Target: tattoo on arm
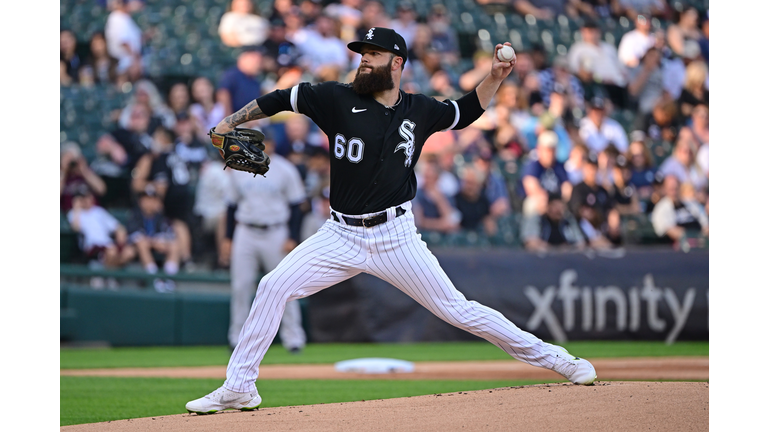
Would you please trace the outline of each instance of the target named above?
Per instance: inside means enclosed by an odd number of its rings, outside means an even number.
[[[258,105],[256,100],[253,100],[237,112],[229,116],[224,120],[229,126],[234,127],[243,123],[254,120],[265,118],[267,117]]]

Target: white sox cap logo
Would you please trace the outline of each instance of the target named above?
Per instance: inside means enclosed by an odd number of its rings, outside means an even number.
[[[370,28],[372,29],[369,29],[366,35],[366,39],[371,40],[374,38],[373,32],[375,28]]]

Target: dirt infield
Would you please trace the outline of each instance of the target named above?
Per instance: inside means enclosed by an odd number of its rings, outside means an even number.
[[[229,411],[207,416],[184,414],[61,427],[62,432],[100,431],[111,432],[134,432],[151,430],[168,432],[213,431],[339,431],[507,431],[511,430],[594,431],[694,431],[709,430],[709,384],[702,382],[626,382],[612,381],[586,387],[569,384],[552,384],[452,393],[392,399],[261,409],[254,412]]]
[[[699,431],[709,429],[709,384],[705,382],[633,382],[600,380],[709,380],[709,360],[707,356],[667,358],[591,359],[598,372],[597,385],[585,387],[568,384],[550,384],[392,399],[289,407],[266,408],[251,412],[230,411],[208,416],[185,414],[60,427],[62,432],[104,431],[108,432],[159,431],[291,431],[431,431],[588,430],[592,431],[639,430]],[[413,373],[367,374],[335,372],[332,365],[265,365],[260,368],[260,379],[525,379],[562,380],[561,376],[553,372],[514,361],[486,361],[482,362],[417,362]],[[192,368],[152,368],[60,370],[61,376],[115,376],[195,378],[225,378],[225,366]]]

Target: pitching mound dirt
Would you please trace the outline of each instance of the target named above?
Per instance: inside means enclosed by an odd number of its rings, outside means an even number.
[[[592,386],[586,387],[569,384],[550,384],[392,399],[261,409],[254,412],[229,411],[207,416],[188,414],[126,420],[62,427],[61,432],[100,431],[112,432],[147,431],[260,431],[419,431],[508,431],[512,430],[595,431],[695,431],[708,430],[709,408],[709,384],[702,382],[599,382]]]

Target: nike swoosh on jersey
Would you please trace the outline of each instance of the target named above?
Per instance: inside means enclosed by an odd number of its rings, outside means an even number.
[[[354,106],[352,109],[352,113],[357,113],[362,112],[368,110],[366,109],[356,109]]]

